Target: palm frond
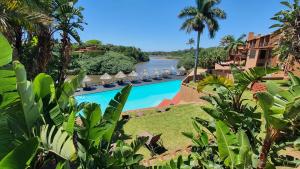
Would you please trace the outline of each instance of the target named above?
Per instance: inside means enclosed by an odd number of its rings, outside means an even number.
[[[226,88],[230,88],[233,87],[233,82],[231,80],[221,76],[216,76],[210,75],[206,77],[198,83],[197,88],[197,89],[199,92],[202,91],[205,86],[211,85],[222,86]]]
[[[197,9],[194,7],[188,7],[184,8],[179,14],[178,17],[180,18],[193,17],[197,15]]]

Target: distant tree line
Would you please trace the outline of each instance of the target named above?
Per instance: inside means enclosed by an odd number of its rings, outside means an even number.
[[[209,48],[201,48],[199,51],[198,66],[204,68],[213,68],[215,63],[218,63],[226,60],[228,55],[227,54],[226,50],[222,47],[211,47]],[[156,55],[165,56],[169,58],[172,58],[179,59],[178,67],[184,66],[187,69],[192,69],[194,66],[194,62],[195,58],[193,50],[188,49],[186,50],[182,50],[167,52],[157,51],[159,52],[150,52],[147,54],[152,55]]]
[[[115,74],[122,70],[125,73],[129,73],[134,70],[134,65],[140,62],[144,62],[149,61],[149,55],[138,48],[134,47],[120,46],[109,44],[103,45],[101,41],[97,40],[90,40],[83,43],[80,47],[75,44],[75,51],[73,52],[72,59],[69,69],[73,73],[77,73],[81,69],[86,70],[88,74],[105,74],[103,73]],[[81,48],[85,48],[87,47],[94,47],[95,49],[81,53],[80,54],[77,50]]]

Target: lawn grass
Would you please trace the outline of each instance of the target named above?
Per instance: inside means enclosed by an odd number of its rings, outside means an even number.
[[[131,135],[132,138],[134,138],[138,135],[146,131],[154,134],[158,134],[162,133],[161,137],[164,145],[167,150],[172,151],[177,149],[184,148],[192,144],[191,141],[182,135],[181,132],[193,131],[192,122],[192,117],[201,117],[205,119],[209,120],[209,116],[201,110],[200,105],[196,104],[189,104],[185,105],[180,105],[171,107],[169,111],[161,113],[156,112],[156,110],[151,110],[143,111],[144,116],[131,118],[124,128],[125,129],[125,133]],[[150,157],[150,152],[144,148],[142,148],[139,153],[144,154],[146,159]],[[134,113],[130,113],[131,115]]]

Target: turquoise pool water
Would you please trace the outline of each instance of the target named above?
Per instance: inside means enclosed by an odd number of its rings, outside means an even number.
[[[158,83],[140,86],[133,87],[129,96],[126,104],[123,111],[133,110],[145,108],[154,107],[158,105],[165,99],[172,99],[178,93],[180,89],[181,81],[179,80],[176,80],[172,81]],[[79,103],[84,102],[91,102],[100,104],[102,112],[103,111],[104,113],[104,111],[108,105],[109,101],[114,97],[116,93],[120,91],[121,90],[110,90],[112,91],[108,91],[95,93],[76,96],[76,99]]]

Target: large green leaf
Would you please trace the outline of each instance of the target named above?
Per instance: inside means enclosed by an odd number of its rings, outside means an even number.
[[[218,149],[220,154],[220,158],[223,160],[224,160],[225,165],[233,169],[235,165],[236,157],[237,156],[234,152],[234,149],[236,149],[237,139],[235,135],[231,132],[228,126],[226,126],[226,124],[221,121],[217,121],[216,126],[216,136],[218,145]]]
[[[292,86],[296,86],[300,85],[300,78],[294,75],[293,73],[289,72],[289,74],[288,74],[291,81],[292,82]]]
[[[12,61],[12,49],[8,42],[5,38],[1,32],[0,34],[0,52],[1,50],[0,55],[0,67],[1,67],[8,64]]]
[[[1,83],[0,88],[0,112],[6,108],[8,106],[15,103],[19,97],[16,91],[16,82],[15,75],[14,71],[12,71],[10,66],[2,67],[8,64],[12,61],[12,49],[11,47],[3,35],[0,32],[0,79]]]
[[[103,118],[103,119],[112,123],[112,127],[105,135],[104,137],[109,143],[110,141],[114,131],[117,124],[117,122],[120,118],[121,113],[129,95],[132,87],[133,86],[129,85],[125,87],[118,93],[116,95],[110,102],[107,108],[104,113]]]
[[[81,71],[78,75],[74,77],[70,80],[65,82],[64,83],[61,87],[59,91],[58,98],[58,102],[60,106],[61,109],[66,109],[68,105],[69,101],[69,97],[73,95],[77,89],[78,88],[79,88],[86,74],[85,72]]]
[[[216,76],[210,75],[211,76],[207,76],[198,83],[197,88],[198,91],[201,92],[205,86],[212,85],[221,86],[226,88],[230,88],[233,87],[233,82],[229,79],[225,77],[220,76]]]
[[[14,63],[13,61],[14,70],[16,74],[17,84],[17,89],[21,99],[21,103],[27,128],[27,133],[28,135],[31,131],[32,127],[36,124],[39,119],[41,118],[40,113],[42,107],[41,103],[39,103],[35,102],[35,97],[33,89],[33,84],[32,86],[31,82],[27,81],[26,71],[23,65],[17,61],[15,61]]]
[[[102,138],[102,137],[108,130],[111,126],[109,123],[101,123],[102,116],[101,115],[101,110],[99,105],[94,103],[90,103],[85,105],[83,110],[83,114],[80,114],[81,119],[83,123],[83,127],[81,128],[80,133],[82,138],[81,139],[87,140],[89,143],[89,145],[99,146],[100,141]]]
[[[76,149],[73,143],[73,141],[72,137],[70,137],[68,133],[62,130],[64,129],[60,128],[56,128],[55,126],[50,127],[49,125],[45,125],[41,127],[41,132],[40,137],[42,145],[45,150],[50,151],[63,158],[66,160],[72,161],[76,159],[77,158],[76,153]]]
[[[250,68],[249,70],[245,71],[240,70],[237,66],[233,65],[231,65],[231,71],[233,75],[234,79],[234,83],[236,87],[240,88],[242,90],[252,83],[256,81],[269,74],[275,73],[276,72],[280,70],[277,68],[272,68],[258,67]]]
[[[247,136],[245,132],[244,131],[240,131],[238,134],[239,150],[239,152],[236,159],[236,167],[240,169],[247,169],[252,168],[252,161],[251,156],[252,158],[251,150],[251,146]]]
[[[27,167],[35,155],[38,148],[39,144],[38,138],[35,137],[31,139],[24,142],[20,145],[18,146],[14,149],[2,159],[1,158],[0,164],[0,168],[3,169],[23,169]]]
[[[76,115],[75,111],[72,111],[72,112],[69,116],[67,121],[64,123],[63,127],[65,131],[69,133],[70,136],[73,135],[74,131],[76,116]]]
[[[50,103],[55,97],[55,87],[54,82],[51,76],[48,75],[44,73],[40,73],[42,74],[37,75],[34,80],[33,82],[34,92],[38,97],[42,99],[47,96],[50,98]]]
[[[260,105],[263,111],[263,114],[266,121],[268,125],[271,125],[275,127],[276,128],[281,128],[285,126],[286,126],[287,122],[283,117],[283,115],[285,111],[285,107],[274,106],[275,101],[272,95],[266,92],[261,92],[256,94],[257,97]]]
[[[3,157],[14,148],[14,146],[13,142],[15,138],[13,133],[11,131],[8,124],[8,116],[0,113],[0,160]]]

